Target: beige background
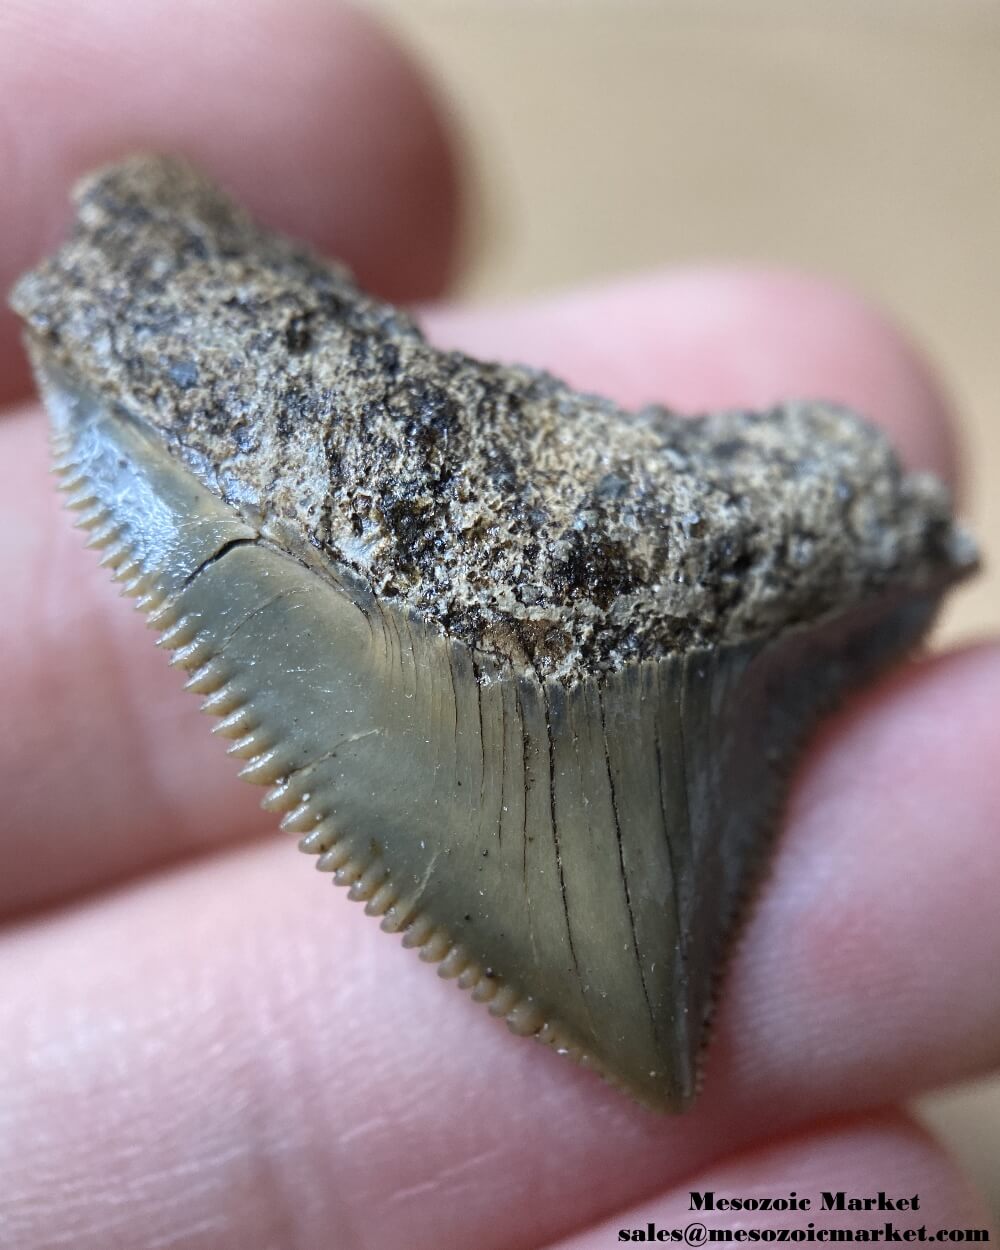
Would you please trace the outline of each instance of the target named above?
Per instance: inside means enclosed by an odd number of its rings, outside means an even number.
[[[431,66],[455,109],[475,171],[475,204],[464,293],[474,299],[517,296],[656,265],[710,259],[745,258],[818,270],[850,281],[892,310],[931,352],[958,403],[967,434],[968,510],[987,551],[987,574],[956,598],[941,627],[948,641],[982,634],[1000,621],[1000,421],[1000,0],[380,0],[378,5]],[[921,1112],[946,1136],[1000,1208],[1000,1081],[929,1098]]]

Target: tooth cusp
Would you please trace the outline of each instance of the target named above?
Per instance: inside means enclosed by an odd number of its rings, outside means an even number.
[[[455,944],[442,958],[437,970],[439,976],[445,979],[453,979],[459,977],[468,967],[471,960],[460,945]]]
[[[376,859],[351,885],[349,891],[349,896],[352,900],[368,902],[373,896],[386,879],[387,871],[384,864]]]
[[[223,717],[218,723],[213,726],[211,732],[220,736],[243,740],[252,733],[259,729],[259,722],[249,706],[243,704]]]
[[[337,873],[351,858],[351,849],[346,841],[336,845],[320,855],[316,862],[316,870],[323,872]]]
[[[210,695],[220,689],[230,678],[231,674],[228,667],[220,657],[214,657],[192,673],[185,685],[186,690],[201,694]]]
[[[307,835],[299,843],[300,849],[307,853],[320,853],[327,848],[322,844],[329,836],[322,827],[322,819],[308,801],[303,801],[287,813],[280,822],[280,827],[283,832]]]
[[[237,684],[230,682],[222,685],[205,698],[201,706],[201,711],[214,716],[223,716],[241,706],[245,700],[245,693]],[[266,804],[266,798],[262,805]]]
[[[387,878],[366,902],[365,911],[368,916],[380,917],[386,914],[396,901],[397,895],[394,883]]]
[[[284,753],[275,747],[254,758],[239,771],[240,778],[253,784],[260,785],[271,785],[287,773],[288,769],[287,760]]]

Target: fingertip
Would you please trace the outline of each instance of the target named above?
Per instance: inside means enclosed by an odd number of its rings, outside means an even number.
[[[296,45],[290,49],[286,77],[297,80],[304,104],[300,133],[308,143],[313,163],[286,169],[284,177],[275,181],[273,169],[243,158],[233,164],[233,189],[265,223],[292,233],[349,263],[362,285],[385,298],[405,302],[437,296],[453,279],[461,213],[461,183],[456,126],[438,85],[384,19],[361,9],[324,0],[300,0],[295,26]],[[288,38],[287,0],[254,0],[262,10],[261,41],[272,26],[275,42]],[[281,151],[282,135],[274,132],[268,148],[273,156]],[[294,154],[297,135],[286,136]],[[314,49],[327,49],[327,57],[316,56]]]
[[[904,1098],[934,1085],[992,1069],[999,1058],[995,955],[1000,939],[995,901],[1000,885],[1000,848],[995,835],[1000,783],[995,764],[995,710],[1000,694],[1000,644],[991,642],[902,667],[849,705],[822,730],[792,790],[780,850],[737,950],[720,1016],[720,1042],[736,1085],[747,1090],[780,1088],[787,1104],[830,1110],[843,1106],[847,1072],[853,1101]]]

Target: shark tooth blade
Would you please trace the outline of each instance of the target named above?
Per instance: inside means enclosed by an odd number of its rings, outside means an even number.
[[[361,901],[378,892],[378,911],[403,915],[417,945],[519,1033],[535,1034],[658,1109],[680,1110],[695,1094],[698,1063],[734,924],[778,821],[791,755],[835,697],[906,648],[925,630],[938,595],[897,594],[767,642],[698,650],[628,665],[605,679],[587,676],[571,687],[471,651],[374,597],[344,569],[323,574],[269,545],[123,413],[108,414],[68,379],[49,373],[46,396],[88,487],[120,528],[131,561],[151,580],[166,620],[197,619],[205,658],[241,697],[222,708],[256,726],[279,761],[258,779],[285,787],[288,809],[310,806],[338,849],[338,877]]]

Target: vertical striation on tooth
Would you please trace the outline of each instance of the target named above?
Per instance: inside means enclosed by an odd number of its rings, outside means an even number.
[[[429,346],[408,317],[358,291],[346,272],[257,227],[197,173],[174,161],[140,157],[87,179],[79,191],[77,228],[57,255],[20,281],[13,298],[52,418],[58,471],[92,543],[145,612],[244,765],[240,776],[270,788],[264,803],[366,911],[520,1034],[534,1036],[658,1109],[682,1110],[691,1100],[729,943],[773,841],[791,768],[812,728],[833,702],[919,642],[948,586],[975,568],[974,546],[953,523],[945,489],[925,475],[905,475],[884,438],[854,415],[822,403],[684,419],[658,408],[633,415],[530,369],[482,363]]]

